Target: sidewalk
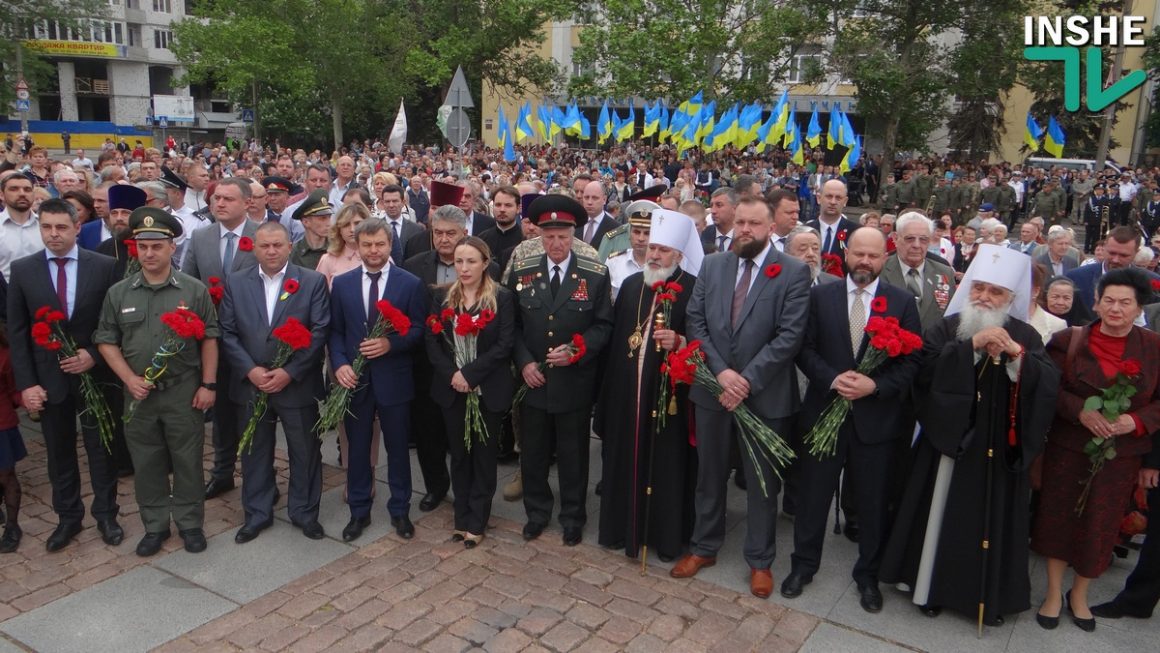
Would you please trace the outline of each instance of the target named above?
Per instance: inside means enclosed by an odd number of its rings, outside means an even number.
[[[183,551],[176,536],[156,558],[140,559],[132,552],[142,532],[128,480],[120,484],[125,543],[112,549],[101,543],[90,518],[77,542],[60,553],[46,554],[42,543],[55,525],[39,435],[30,424],[25,430],[30,456],[20,467],[26,491],[21,519],[26,535],[18,553],[0,557],[0,651],[368,650],[485,651],[856,651],[866,653],[909,650],[956,651],[1152,650],[1160,634],[1158,620],[1101,621],[1096,633],[1084,634],[1065,620],[1055,632],[1039,630],[1031,612],[1009,617],[1005,627],[987,629],[983,639],[976,639],[973,620],[948,613],[934,620],[921,616],[904,595],[884,586],[885,610],[876,616],[861,611],[848,572],[856,555],[855,546],[839,535],[829,535],[824,568],[800,599],[760,601],[748,593],[747,569],[740,555],[744,496],[734,491],[730,497],[727,539],[718,565],[689,582],[670,579],[667,565],[651,559],[649,573],[642,577],[639,562],[595,546],[599,497],[591,496],[584,544],[564,548],[556,526],[530,545],[522,541],[523,505],[496,499],[489,537],[474,551],[447,542],[452,514],[448,503],[427,515],[412,509],[416,538],[407,542],[395,536],[380,505],[371,526],[355,544],[341,543],[340,533],[349,516],[341,502],[342,470],[335,467],[333,437],[323,444],[325,466],[322,520],[329,537],[319,542],[308,540],[288,524],[283,503],[274,526],[246,546],[231,541],[242,519],[239,489],[206,504],[207,552],[193,556]],[[1113,596],[1135,561],[1120,561],[1092,588],[1093,602]],[[780,521],[775,583],[787,573],[793,525]],[[1038,559],[1033,568],[1033,603],[1043,595]],[[378,469],[378,498],[386,497],[385,468]],[[593,442],[593,480],[599,477],[599,443]],[[279,450],[280,485],[285,492],[285,458]],[[502,466],[500,486],[509,479],[515,467]],[[416,464],[416,502],[422,492]]]

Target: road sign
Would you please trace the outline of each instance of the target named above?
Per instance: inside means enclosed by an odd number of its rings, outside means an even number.
[[[161,129],[166,129],[168,126],[168,118],[165,116],[158,116],[158,124]]]
[[[474,108],[474,103],[467,83],[462,68],[458,67],[446,95],[443,106],[440,107],[440,116],[446,115],[444,135],[456,148],[462,148],[471,135],[471,125],[464,108]]]
[[[459,148],[463,147],[471,135],[471,127],[469,119],[466,112],[462,108],[456,107],[452,109],[447,121],[447,138],[455,147]]]
[[[30,97],[29,92],[29,88],[26,82],[23,78],[20,78],[15,87],[17,100],[28,101]],[[27,108],[22,110],[27,111]]]
[[[21,99],[16,99],[16,109],[18,112],[25,113],[30,111],[30,100],[26,98]]]
[[[249,108],[244,108],[242,111],[241,118],[242,122],[250,123],[254,122],[254,113],[253,109]]]

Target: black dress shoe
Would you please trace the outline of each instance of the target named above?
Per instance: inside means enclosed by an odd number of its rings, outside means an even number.
[[[364,517],[352,517],[342,532],[342,538],[344,542],[350,542],[360,537],[366,527],[370,525],[371,520],[369,515]]]
[[[562,540],[564,545],[569,546],[576,546],[582,541],[582,529],[578,527],[565,527],[563,530],[563,536]]]
[[[61,522],[48,538],[46,542],[46,550],[49,552],[56,552],[66,547],[72,540],[75,536],[81,532],[82,528],[80,522]]]
[[[278,487],[276,486],[275,485],[275,490],[273,502],[274,505],[278,504],[281,498],[281,493]]]
[[[1084,619],[1077,616],[1072,608],[1069,590],[1065,597],[1067,609],[1072,618],[1072,622],[1078,627],[1086,632],[1093,632],[1096,628],[1096,621],[1094,617]]]
[[[541,535],[545,528],[543,524],[528,522],[524,527],[522,531],[522,536],[525,541],[531,541],[537,539]]]
[[[399,517],[393,517],[391,520],[391,525],[396,529],[396,533],[403,539],[411,539],[414,535],[414,527],[408,516],[404,515]]]
[[[1148,612],[1132,610],[1114,600],[1091,607],[1090,610],[1095,617],[1114,619],[1118,619],[1124,617],[1129,617],[1141,619],[1149,619],[1152,615],[1150,611]]]
[[[243,525],[237,532],[235,536],[235,543],[240,544],[244,544],[256,539],[261,532],[272,525],[273,520],[271,519],[261,523],[252,525],[248,524]]]
[[[445,497],[446,493],[437,494],[435,493],[428,493],[424,495],[419,503],[419,509],[424,512],[430,512],[438,507]]]
[[[115,546],[119,545],[123,542],[124,532],[122,528],[118,523],[115,518],[110,518],[106,520],[97,521],[97,528],[104,543],[110,546]]]
[[[205,499],[208,500],[216,497],[235,488],[235,483],[232,477],[227,479],[212,479],[206,484],[205,491]]]
[[[938,606],[928,604],[919,606],[920,612],[925,616],[932,618],[938,617],[942,613],[942,608]]]
[[[185,550],[191,553],[199,553],[205,551],[207,547],[207,541],[202,529],[198,528],[193,528],[179,531],[179,535],[183,541]]]
[[[812,577],[807,577],[800,573],[792,571],[784,580],[780,588],[781,595],[786,598],[795,598],[799,596],[803,593],[803,587],[812,582]]]
[[[16,551],[22,539],[22,530],[18,525],[10,524],[5,527],[2,537],[0,535],[0,554],[7,553],[11,553]]]
[[[852,522],[848,518],[843,530],[844,535],[852,542],[857,543],[859,542],[860,534],[860,529],[857,522]]]
[[[171,537],[171,533],[168,529],[162,532],[152,533],[148,533],[141,539],[136,548],[136,554],[141,557],[149,557],[154,555],[161,550],[164,541]]]
[[[322,540],[325,536],[325,531],[321,524],[316,520],[313,520],[300,526],[303,534],[308,538],[314,540]]]
[[[877,613],[881,611],[883,603],[883,597],[876,583],[867,583],[858,585],[858,590],[860,594],[860,604],[863,609],[871,613]]]
[[[1005,625],[1005,619],[1000,615],[995,615],[994,617],[988,618],[984,618],[983,624],[989,627],[999,627]]]

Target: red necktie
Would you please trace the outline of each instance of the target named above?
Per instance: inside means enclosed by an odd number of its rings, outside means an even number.
[[[58,265],[56,284],[56,290],[61,311],[67,316],[69,315],[67,299],[68,294],[67,281],[66,266],[69,260],[69,258],[59,257],[51,259]]]

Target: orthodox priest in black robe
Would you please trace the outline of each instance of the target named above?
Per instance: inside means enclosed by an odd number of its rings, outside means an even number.
[[[1029,549],[1030,464],[1043,450],[1046,432],[1054,414],[1059,375],[1035,329],[1014,316],[1026,316],[1030,292],[1030,260],[1013,250],[983,244],[945,318],[924,333],[924,362],[916,382],[921,430],[916,447],[915,460],[883,559],[880,578],[914,594],[912,600],[929,616],[936,616],[942,608],[953,609],[989,625],[1003,624],[1002,616],[1030,608]]]
[[[663,424],[658,422],[661,366],[668,351],[685,346],[685,313],[697,277],[685,268],[699,267],[701,251],[691,219],[679,213],[657,209],[653,214],[645,271],[630,275],[621,286],[615,306],[614,328],[596,412],[595,431],[603,440],[603,480],[598,543],[609,548],[623,548],[627,556],[637,557],[644,544],[662,560],[671,560],[682,553],[691,535],[693,523],[693,494],[696,483],[696,454],[689,435],[692,422],[687,386],[669,387],[669,401],[665,402]],[[668,291],[675,295],[668,324],[657,321],[662,312],[653,286],[659,281],[670,285]],[[688,245],[698,247],[695,258],[683,253]]]

